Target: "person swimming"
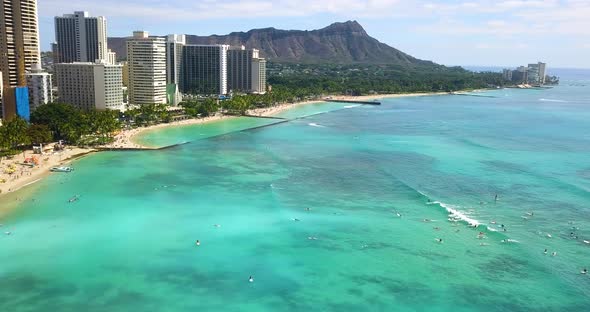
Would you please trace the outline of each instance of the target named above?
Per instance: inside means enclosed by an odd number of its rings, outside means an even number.
[[[553,252],[552,255],[553,256],[557,256],[557,252]]]
[[[200,240],[197,240],[195,244],[197,245],[195,246],[200,246],[201,242],[200,244]]]
[[[442,238],[438,238],[435,240],[439,243],[443,243],[443,239]]]
[[[305,207],[305,211],[311,211],[311,208],[307,207],[306,209]]]
[[[544,251],[545,256],[548,252],[548,250],[546,248]]]
[[[588,271],[585,267],[581,272],[581,274],[587,274],[588,272]]]
[[[252,282],[253,284],[254,280],[253,276],[250,276],[248,280],[251,284]]]
[[[498,194],[496,192],[495,196],[494,201],[497,202],[499,198]]]

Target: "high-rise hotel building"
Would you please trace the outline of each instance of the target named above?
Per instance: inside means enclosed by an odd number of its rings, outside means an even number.
[[[109,56],[107,46],[107,25],[106,18],[101,16],[97,17],[90,17],[88,12],[80,12],[72,14],[67,14],[60,17],[55,17],[55,28],[56,46],[54,47],[55,59],[55,63],[88,62],[94,62],[97,60],[108,60]]]
[[[38,24],[37,7],[37,0],[0,0],[0,71],[3,75],[3,88],[5,88],[2,110],[2,118],[10,118],[18,114],[20,110],[28,110],[28,100],[23,97],[27,92],[25,72],[34,64],[40,63],[40,54]],[[19,87],[19,90],[8,90],[13,87]],[[28,113],[23,111],[24,114]]]
[[[187,36],[183,35],[172,34],[167,36],[166,46],[167,78],[167,84],[180,84],[180,74],[182,67],[182,50],[186,42],[186,37]]]
[[[2,0],[0,3],[0,70],[4,76],[4,87],[26,86],[25,72],[30,69],[32,65],[40,63],[40,54],[38,24],[37,9],[37,0]]]
[[[227,55],[228,89],[234,92],[257,93],[264,93],[266,88],[266,63],[265,59],[261,58],[257,49],[247,49],[243,46],[239,47],[233,47],[228,50]]]
[[[123,98],[122,69],[123,65],[112,65],[103,60],[100,62],[92,63],[88,62],[62,63],[54,65],[56,81],[59,87],[59,101],[65,103],[71,104],[80,109],[87,110],[95,109],[102,110],[106,109],[119,110],[123,108]]]
[[[228,77],[228,90],[235,92],[248,92],[251,90],[252,80],[252,63],[254,54],[258,54],[258,50],[245,49],[245,46],[239,47],[232,47],[227,51]]]
[[[254,93],[263,94],[266,92],[266,83],[267,79],[266,72],[266,59],[262,58],[254,58],[252,64],[252,81],[251,88],[250,92]]]
[[[166,68],[166,39],[161,37],[149,37],[148,32],[142,31],[137,31],[133,33],[133,37],[127,40],[127,58],[129,73],[129,83],[128,87],[129,103],[134,105],[157,104],[164,104],[167,102],[166,91],[167,73]]]
[[[52,87],[52,75],[42,70],[41,65],[39,64],[34,64],[31,69],[26,75],[27,83],[29,94],[29,99],[30,111],[32,112],[39,106],[53,102]]]
[[[218,94],[228,94],[227,77],[227,57],[228,45],[184,45],[182,53],[182,67],[180,89],[182,93],[197,94],[205,94],[209,95]]]

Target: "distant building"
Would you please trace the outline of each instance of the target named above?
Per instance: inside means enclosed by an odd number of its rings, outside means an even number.
[[[67,103],[84,110],[98,109],[99,110],[109,109],[121,111],[123,104],[122,65],[112,65],[103,61],[95,63],[69,63],[55,64],[55,74],[59,92],[59,98],[60,102]]]
[[[231,47],[227,53],[227,73],[228,89],[233,92],[251,92],[252,88],[252,69],[254,54],[258,54],[258,50],[247,49],[243,46],[239,47]]]
[[[228,80],[228,89],[234,92],[257,93],[264,93],[266,86],[266,61],[259,56],[259,50],[255,49],[247,49],[243,46],[239,47],[233,47],[228,50],[227,64]]]
[[[166,78],[167,84],[180,84],[180,74],[182,67],[182,50],[186,42],[186,37],[187,36],[183,35],[172,34],[167,36],[166,47],[166,59],[167,71]]]
[[[180,89],[181,92],[191,94],[205,94],[212,95],[214,94],[223,95],[228,93],[227,78],[227,57],[228,45],[185,45],[182,54],[182,67]]]
[[[124,67],[122,68],[123,74],[122,72],[123,80],[123,85],[124,87],[128,87],[129,83],[129,68],[128,63],[127,61],[119,63]]]
[[[106,60],[108,64],[117,64],[117,62],[116,53],[110,49],[109,48],[107,54],[107,58]]]
[[[527,70],[527,82],[530,84],[535,84],[539,83],[540,79],[539,72],[539,64],[529,64]]]
[[[539,72],[539,83],[541,84],[545,84],[546,82],[547,73],[546,68],[546,63],[539,62],[538,64]]]
[[[535,85],[540,84],[545,84],[547,77],[546,67],[546,63],[539,62],[532,64],[528,64],[528,66],[519,66],[516,70],[504,69],[503,72],[503,76],[505,80],[520,84],[531,84]]]
[[[527,83],[528,79],[528,67],[523,66],[519,66],[512,74],[512,81],[516,83],[523,84]]]
[[[181,78],[182,64],[182,54],[183,48],[186,43],[186,36],[184,35],[171,34],[167,36],[166,47],[166,66],[167,70],[166,74],[167,88],[167,103],[176,107],[182,100],[182,96],[179,87]]]
[[[52,75],[48,73],[43,71],[40,64],[35,64],[32,68],[26,75],[27,83],[29,94],[29,99],[30,111],[33,112],[37,107],[53,102],[52,87]]]
[[[107,43],[107,25],[106,18],[101,16],[97,17],[90,17],[88,12],[77,11],[72,14],[66,14],[61,17],[55,17],[55,27],[56,47],[57,53],[54,55],[55,63],[88,62],[94,62],[97,60],[107,60],[108,56]]]
[[[260,94],[264,94],[266,91],[266,79],[267,81],[266,72],[266,60],[262,58],[253,58],[252,69],[253,67],[252,74],[252,83],[251,92]]]
[[[148,32],[142,31],[137,31],[133,33],[133,38],[127,40],[127,59],[129,70],[129,83],[128,87],[129,103],[138,105],[153,104],[163,104],[167,103],[166,90],[166,39],[158,37],[149,37]]]
[[[504,80],[511,81],[512,81],[512,75],[513,71],[510,69],[503,69],[503,76]]]

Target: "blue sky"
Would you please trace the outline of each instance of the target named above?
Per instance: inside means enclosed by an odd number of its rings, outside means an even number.
[[[419,58],[425,59],[448,65],[512,66],[538,61],[545,61],[552,67],[567,67],[590,68],[590,0],[366,0],[362,1],[344,0],[245,0],[239,1],[215,0],[38,0],[42,50],[47,50],[54,37],[53,16],[84,10],[95,16],[107,16],[109,36],[129,36],[133,30],[146,30],[154,34],[182,33],[199,35],[224,34],[234,31],[246,31],[254,28],[273,27],[283,29],[318,29],[338,21],[357,20],[370,35],[381,41]]]

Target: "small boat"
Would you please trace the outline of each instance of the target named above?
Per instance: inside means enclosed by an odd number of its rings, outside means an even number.
[[[72,172],[74,169],[71,167],[53,167],[49,170],[52,172],[67,172],[65,173]]]

